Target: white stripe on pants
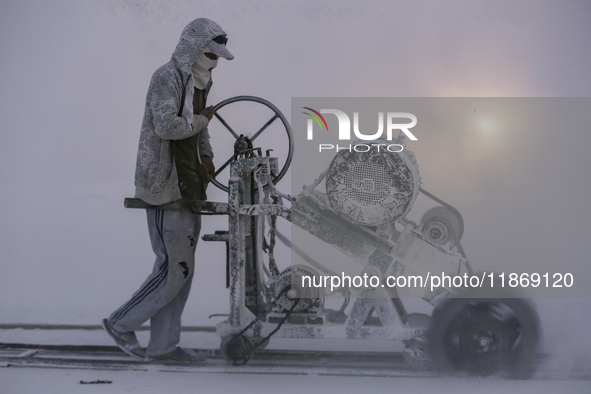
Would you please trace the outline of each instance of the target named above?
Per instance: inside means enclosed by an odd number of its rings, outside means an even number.
[[[151,334],[147,351],[149,356],[164,354],[173,351],[178,345],[180,338],[181,316],[189,294],[194,271],[196,246],[201,226],[201,216],[192,214],[186,210],[173,211],[169,210],[147,209],[147,220],[152,247],[156,255],[153,271],[128,301],[110,315],[109,320],[115,330],[121,332],[129,332],[134,331],[150,318]]]

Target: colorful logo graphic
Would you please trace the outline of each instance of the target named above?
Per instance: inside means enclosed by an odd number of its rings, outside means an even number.
[[[315,114],[322,119],[323,122],[326,127],[327,132],[328,131],[328,127],[326,122],[323,116],[317,111],[311,108],[307,107],[301,107],[303,108],[313,112]],[[323,129],[322,125],[317,117],[307,112],[302,112],[305,114],[310,116],[318,123],[321,128],[321,130]]]

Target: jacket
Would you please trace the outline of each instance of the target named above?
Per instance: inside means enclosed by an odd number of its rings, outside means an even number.
[[[208,121],[204,115],[195,115],[191,126],[182,115],[182,111],[186,87],[192,75],[191,66],[213,38],[227,34],[215,22],[201,17],[185,27],[170,61],[159,68],[153,74],[146,98],[145,111],[141,128],[135,175],[135,197],[153,205],[160,205],[181,199],[178,176],[174,160],[174,141],[184,139],[200,133],[199,142],[201,155],[214,157],[209,140]],[[206,89],[206,94],[211,86],[211,82]]]

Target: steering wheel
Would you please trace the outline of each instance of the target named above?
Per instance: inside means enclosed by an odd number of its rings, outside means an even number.
[[[237,157],[242,152],[246,150],[252,152],[252,155],[257,149],[260,155],[262,151],[275,151],[279,160],[279,166],[281,170],[273,179],[274,184],[281,180],[289,168],[293,155],[294,144],[292,131],[288,121],[280,110],[267,100],[253,96],[237,96],[225,100],[217,104],[214,108],[214,116],[218,122],[211,121],[208,127],[213,148],[215,153],[216,169],[215,174],[210,182],[223,191],[228,192],[229,166]],[[230,104],[236,104],[231,107],[236,111],[219,111]],[[261,123],[268,119],[260,128],[255,127],[256,122]],[[235,122],[240,122],[234,129],[230,124]],[[258,138],[266,132],[264,141]],[[198,148],[198,159],[201,164],[201,155]],[[219,156],[222,156],[223,164],[219,164]],[[278,118],[284,127],[275,122]],[[221,131],[225,128],[226,132]]]

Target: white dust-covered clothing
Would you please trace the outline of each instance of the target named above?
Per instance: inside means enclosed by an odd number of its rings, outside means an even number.
[[[208,121],[204,115],[194,115],[191,125],[183,115],[183,109],[186,87],[192,78],[191,67],[213,38],[227,34],[215,22],[202,18],[190,23],[184,30],[170,61],[158,69],[153,75],[148,91],[138,150],[135,179],[136,192],[135,196],[152,205],[159,205],[181,199],[177,173],[174,163],[174,140],[184,139],[200,133],[200,151],[202,155],[213,157],[213,153],[209,140],[209,134],[207,129]],[[206,89],[207,95],[211,83]]]
[[[117,332],[133,332],[150,318],[150,341],[146,350],[149,356],[166,354],[177,348],[180,338],[181,316],[190,291],[192,280],[195,270],[195,252],[201,226],[201,216],[193,214],[186,210],[172,210],[146,209],[148,225],[151,242],[156,258],[152,272],[128,301],[109,316],[109,323]]]

